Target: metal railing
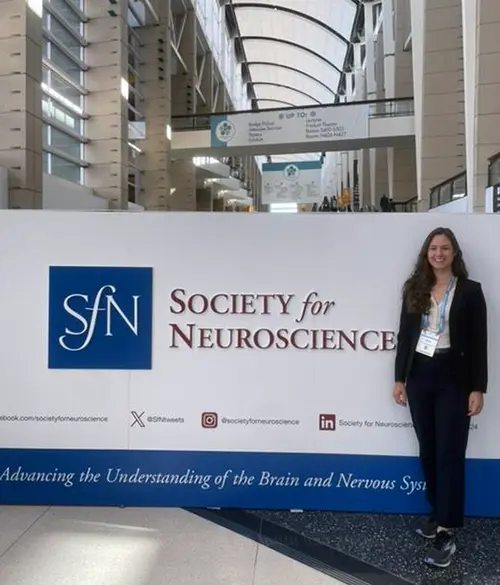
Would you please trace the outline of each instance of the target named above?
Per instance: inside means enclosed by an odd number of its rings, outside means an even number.
[[[500,153],[498,153],[488,159],[488,186],[495,186],[500,185]]]
[[[271,112],[281,112],[299,110],[316,110],[322,108],[340,109],[346,106],[369,105],[369,118],[378,118],[404,116],[409,116],[414,115],[414,100],[412,97],[388,99],[346,102],[333,104],[323,104],[312,106],[296,107],[273,109],[249,110],[222,112],[218,112],[211,114],[180,115],[172,116],[171,123],[173,131],[209,130],[211,127],[211,118],[217,116],[236,115],[241,114]]]
[[[418,210],[418,198],[419,197],[415,196],[403,202],[395,202],[394,204],[397,212],[412,213],[416,213]]]
[[[464,197],[467,195],[467,176],[465,171],[464,171],[446,180],[431,188],[429,206],[432,209]]]
[[[372,118],[397,117],[406,116],[414,116],[414,98],[402,98],[404,99],[382,100],[378,100],[376,103],[370,104],[369,111],[369,117]]]

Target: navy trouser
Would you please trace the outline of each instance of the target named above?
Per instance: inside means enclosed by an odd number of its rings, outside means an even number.
[[[420,449],[420,459],[426,483],[427,497],[432,509],[433,517],[440,526],[447,528],[458,528],[463,526],[464,518],[465,488],[465,463],[470,421],[468,414],[468,406],[469,394],[463,389],[453,374],[451,353],[436,353],[432,359],[417,353],[407,384],[408,402]]]

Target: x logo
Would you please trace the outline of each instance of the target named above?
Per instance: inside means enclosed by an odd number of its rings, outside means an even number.
[[[145,424],[142,420],[142,418],[145,413],[144,411],[140,414],[135,411],[131,411],[134,420],[133,421],[131,425],[131,427],[135,426],[137,423],[140,427],[145,428]]]

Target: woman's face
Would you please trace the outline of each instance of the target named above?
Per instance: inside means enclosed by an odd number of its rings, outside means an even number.
[[[431,241],[428,249],[427,258],[430,265],[433,269],[444,270],[449,270],[453,263],[454,257],[454,252],[453,247],[449,239],[444,235],[436,235]]]

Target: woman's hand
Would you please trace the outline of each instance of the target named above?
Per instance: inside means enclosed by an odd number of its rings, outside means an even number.
[[[470,394],[469,399],[469,409],[468,416],[475,416],[481,413],[484,405],[484,396],[482,392],[478,391],[475,391]]]
[[[407,404],[407,396],[406,389],[404,384],[400,382],[396,382],[393,392],[393,397],[396,403],[401,406],[406,406]]]

